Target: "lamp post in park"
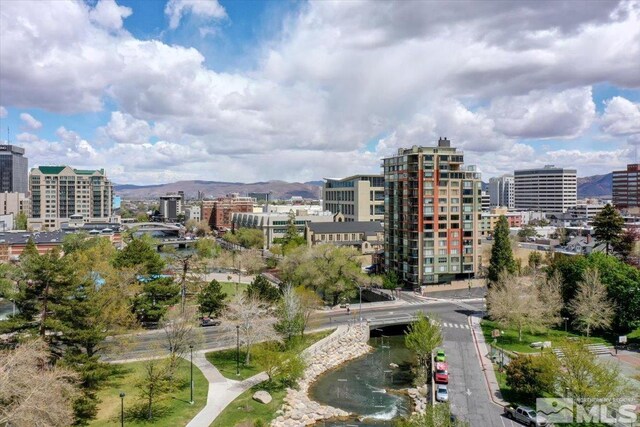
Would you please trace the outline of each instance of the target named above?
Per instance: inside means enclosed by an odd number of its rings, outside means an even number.
[[[236,325],[237,344],[236,349],[236,375],[238,376],[240,375],[239,368],[239,330],[240,326],[238,325]]]
[[[121,391],[119,395],[121,399],[121,416],[120,414],[121,427],[124,427],[124,401],[125,393]]]
[[[194,404],[194,396],[193,398],[194,390],[193,369],[193,345],[191,344],[189,345],[190,353],[190,404]]]

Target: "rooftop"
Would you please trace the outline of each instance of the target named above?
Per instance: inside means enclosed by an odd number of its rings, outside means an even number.
[[[350,222],[335,222],[313,223],[308,224],[309,229],[314,233],[359,233],[363,232],[366,234],[374,234],[383,232],[383,226],[381,222],[375,221],[354,221]]]

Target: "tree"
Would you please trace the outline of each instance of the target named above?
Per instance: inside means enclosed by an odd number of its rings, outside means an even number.
[[[497,282],[487,292],[487,305],[490,317],[500,324],[518,331],[519,340],[522,341],[522,332],[526,329],[531,330],[556,324],[559,319],[556,305],[549,306],[544,303],[544,299],[541,295],[541,287],[536,287],[531,278],[514,276],[504,271]]]
[[[88,233],[84,232],[77,232],[75,233],[71,233],[64,236],[62,242],[62,246],[64,254],[68,255],[74,252],[82,250],[86,250],[96,245],[99,245],[101,241],[105,241],[106,239],[98,237],[91,237]]]
[[[517,236],[520,241],[526,241],[530,238],[536,237],[538,235],[536,230],[534,226],[530,224],[529,224],[522,226],[520,230],[518,231]]]
[[[608,204],[595,216],[593,223],[595,240],[606,243],[606,254],[610,254],[610,246],[618,241],[622,233],[622,228],[624,224],[624,220],[614,207]]]
[[[230,233],[229,232],[225,233],[222,238],[230,243],[242,246],[248,248],[262,249],[264,245],[264,235],[262,231],[258,229],[240,228]]]
[[[353,297],[357,294],[357,284],[368,285],[370,281],[369,277],[362,273],[361,265],[359,260],[360,254],[356,248],[342,247],[326,244],[309,247],[299,247],[288,255],[282,262],[282,275],[284,280],[295,285],[302,285],[314,289],[327,301],[336,306],[339,301]]]
[[[221,249],[219,245],[213,239],[209,238],[201,238],[196,242],[195,246],[196,252],[199,258],[206,259],[214,258],[219,255]]]
[[[537,356],[525,355],[519,355],[511,360],[506,369],[506,383],[513,391],[528,398],[534,398],[539,396],[543,396],[547,393],[553,393],[558,369],[558,360],[555,355],[549,353]]]
[[[300,332],[302,337],[309,323],[310,318],[313,313],[322,306],[322,300],[315,291],[308,289],[303,286],[298,286],[295,291],[300,301],[301,318]]]
[[[418,313],[417,320],[411,323],[405,333],[405,345],[408,349],[414,351],[418,360],[418,364],[426,370],[430,372],[432,357],[432,353],[438,346],[442,345],[443,339],[442,330],[439,323],[431,320],[422,313]]]
[[[613,244],[613,250],[625,263],[629,263],[631,257],[640,241],[640,230],[637,228],[628,228]]]
[[[20,261],[22,262],[27,261],[31,257],[38,256],[39,252],[37,246],[36,246],[34,241],[31,236],[27,239],[27,241],[25,247],[20,255]]]
[[[505,271],[512,274],[516,272],[516,264],[514,260],[509,237],[509,228],[507,220],[505,216],[501,215],[495,227],[493,234],[494,242],[491,251],[490,265],[488,271],[488,278],[489,284],[495,283],[499,280],[501,272]]]
[[[175,304],[179,301],[180,297],[179,293],[180,289],[179,285],[175,284],[172,278],[161,277],[146,281],[143,286],[143,292],[136,297],[134,301],[133,309],[137,316],[139,321],[144,322],[157,322],[161,320],[170,306]]]
[[[170,391],[172,386],[172,375],[171,364],[166,360],[159,360],[154,358],[144,362],[144,368],[143,375],[136,384],[136,388],[140,391],[142,399],[146,406],[147,420],[153,420],[153,406]]]
[[[246,290],[246,293],[249,298],[255,297],[265,303],[269,304],[269,305],[277,303],[281,298],[282,294],[277,286],[272,283],[262,275],[257,275],[254,279],[248,286]]]
[[[27,230],[28,226],[28,219],[26,213],[21,211],[16,215],[15,222],[15,228],[18,230]]]
[[[275,320],[269,313],[263,302],[256,297],[242,296],[238,295],[234,299],[227,307],[225,314],[225,320],[233,331],[237,325],[240,335],[240,339],[246,350],[245,364],[250,362],[252,346],[259,340],[267,341],[276,340],[279,338],[273,327]]]
[[[542,256],[539,251],[534,251],[529,254],[528,261],[529,267],[530,267],[535,270],[539,268],[542,263]]]
[[[165,333],[165,337],[169,348],[169,362],[171,371],[176,370],[179,359],[187,354],[190,346],[196,346],[199,340],[199,336],[195,327],[195,310],[189,308],[183,312],[174,308],[168,312],[166,319],[161,322],[161,326]]]
[[[305,244],[306,242],[305,238],[298,233],[298,229],[296,223],[296,216],[294,211],[290,209],[288,216],[287,226],[285,234],[283,238],[274,239],[274,243],[281,244],[282,254],[285,255],[297,247]]]
[[[78,395],[76,387],[78,380],[78,375],[67,368],[49,365],[49,354],[46,344],[41,340],[34,340],[22,343],[13,350],[6,351],[0,351],[0,425],[20,427],[45,426],[59,427],[72,425],[74,421],[73,403]]]
[[[199,293],[197,298],[200,312],[208,317],[218,317],[226,306],[225,301],[227,294],[222,292],[222,287],[217,280],[214,279],[207,284],[203,290]]]
[[[118,252],[114,259],[113,263],[116,268],[136,267],[140,268],[140,273],[148,275],[156,275],[161,273],[165,266],[164,261],[152,245],[151,239],[142,236],[133,238],[122,250]]]
[[[301,356],[298,352],[284,348],[280,343],[274,342],[270,342],[262,345],[254,351],[254,364],[268,375],[268,382],[271,387],[292,387],[295,383],[304,373],[305,364]]]
[[[274,327],[276,331],[282,335],[287,343],[291,342],[292,338],[302,331],[303,319],[302,305],[299,296],[295,291],[291,284],[286,284],[282,290],[282,296],[278,308],[276,316],[278,320]]]
[[[468,427],[470,423],[453,418],[449,403],[441,403],[443,404],[427,405],[425,412],[412,414],[409,418],[400,420],[395,423],[395,427]]]
[[[588,268],[583,275],[583,279],[578,285],[578,290],[574,298],[569,305],[569,309],[575,317],[574,322],[580,330],[584,331],[588,337],[593,329],[610,328],[614,315],[614,309],[612,304],[607,295],[607,289],[601,280],[599,271],[594,268]]]
[[[395,271],[387,271],[383,277],[383,281],[382,284],[384,289],[393,290],[395,290],[398,286],[399,288],[399,280],[397,275]]]
[[[564,356],[559,360],[560,366],[556,373],[559,389],[568,391],[568,396],[578,399],[587,406],[591,403],[595,403],[604,399],[617,399],[634,395],[631,386],[621,373],[618,365],[600,362],[596,355],[587,348],[585,341],[575,341],[567,340],[560,345]]]

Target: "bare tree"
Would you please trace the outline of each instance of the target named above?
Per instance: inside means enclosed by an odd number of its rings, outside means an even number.
[[[168,312],[166,318],[162,323],[162,327],[164,331],[169,348],[169,356],[170,366],[173,371],[176,368],[179,358],[185,356],[189,350],[189,345],[197,346],[201,340],[201,336],[196,326],[196,311],[194,307],[190,306],[185,308],[184,314],[174,308]]]
[[[522,277],[503,272],[496,283],[489,290],[487,294],[487,304],[490,317],[498,323],[518,330],[519,341],[522,339],[522,333],[524,329],[532,330],[536,328],[549,326],[558,323],[558,313],[552,313],[549,307],[545,306],[544,299],[541,295],[540,289],[535,286],[532,279],[528,277]]]
[[[311,316],[316,310],[322,306],[322,300],[317,294],[314,290],[303,287],[305,286],[300,286],[295,289],[295,291],[298,295],[300,302],[300,307],[302,315],[302,320],[300,332],[303,337],[306,329],[309,324]]]
[[[295,291],[291,284],[286,284],[282,290],[282,297],[278,309],[278,321],[275,326],[276,330],[288,341],[290,341],[292,337],[298,334],[302,327],[303,314],[301,301],[299,296]]]
[[[561,273],[559,271],[555,271],[549,278],[544,274],[536,276],[535,281],[537,288],[538,297],[542,303],[540,307],[542,312],[541,314],[547,319],[547,324],[551,325],[561,323],[560,313],[563,307],[562,287],[563,281]]]
[[[595,268],[588,268],[583,274],[583,280],[578,283],[578,289],[574,298],[569,304],[569,308],[571,312],[575,317],[575,322],[578,328],[584,331],[588,337],[593,329],[606,328],[610,327],[615,313],[613,304],[608,298],[606,285],[601,281],[599,271]]]
[[[148,360],[144,361],[144,367],[143,374],[139,379],[136,386],[140,392],[142,400],[146,406],[147,418],[150,421],[153,417],[153,406],[160,400],[171,390],[172,384],[172,379],[173,371],[170,360],[153,358]]]
[[[23,427],[68,426],[74,422],[73,402],[79,394],[75,386],[79,380],[77,374],[64,368],[50,366],[48,360],[50,355],[44,342],[40,340],[22,343],[14,350],[0,352],[0,425]]]
[[[274,328],[275,318],[271,315],[269,310],[261,300],[254,296],[252,297],[237,295],[232,302],[228,305],[224,317],[228,326],[234,329],[238,326],[241,340],[246,349],[246,356],[245,363],[249,364],[251,348],[257,341],[266,341],[277,340],[279,337]]]

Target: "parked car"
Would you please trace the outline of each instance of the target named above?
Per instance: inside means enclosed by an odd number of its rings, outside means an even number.
[[[435,358],[436,363],[437,362],[446,362],[446,356],[444,350],[440,349],[438,349]]]
[[[446,385],[439,384],[437,385],[436,394],[436,400],[440,402],[444,402],[448,401],[448,389]]]
[[[217,326],[221,324],[221,321],[207,317],[203,317],[201,321],[201,326],[204,327],[213,326]]]
[[[504,408],[504,414],[509,418],[517,421],[531,427],[540,427],[547,426],[547,420],[543,417],[537,414],[536,411],[528,407],[520,406],[515,406],[511,405]]]
[[[444,362],[437,362],[435,368],[435,382],[441,384],[448,384],[448,367],[446,363]]]

